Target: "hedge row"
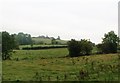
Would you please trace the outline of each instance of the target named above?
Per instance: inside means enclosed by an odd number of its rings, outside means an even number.
[[[45,46],[43,47],[39,46],[37,47],[23,47],[22,50],[38,50],[43,49],[47,49],[60,48],[67,48],[67,46]]]

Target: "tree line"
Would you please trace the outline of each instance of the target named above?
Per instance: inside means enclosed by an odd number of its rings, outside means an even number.
[[[69,56],[71,57],[75,57],[79,56],[88,55],[92,54],[92,51],[95,46],[97,48],[97,52],[98,54],[105,53],[116,53],[117,51],[117,46],[119,42],[119,37],[113,32],[115,31],[111,31],[106,34],[104,34],[104,38],[103,38],[101,43],[96,45],[89,40],[83,39],[79,40],[81,41],[77,41],[74,39],[70,39],[72,40],[67,42],[67,47],[69,52]],[[17,34],[9,34],[8,32],[4,31],[2,32],[0,32],[0,37],[2,37],[2,58],[3,60],[10,59],[11,52],[13,52],[13,49],[18,49],[19,47],[19,45],[33,45],[33,42],[30,34],[19,33]],[[56,40],[52,40],[53,42]]]
[[[26,34],[22,32],[17,33],[19,34],[11,34],[14,35],[16,41],[18,45],[31,45],[32,46],[34,44],[38,44],[33,40],[32,39],[32,38],[30,34]],[[58,38],[50,37],[46,36],[46,37],[42,35],[43,36],[33,37],[34,38],[40,38],[47,39],[51,39],[51,44],[59,44],[61,43],[55,40],[61,40],[59,35]],[[39,41],[39,44],[44,44],[44,42],[43,41]]]
[[[21,32],[17,34],[13,34],[18,45],[29,45],[33,44],[32,38],[30,34],[25,34],[22,32]]]
[[[89,55],[92,54],[93,47],[96,47],[97,53],[98,54],[104,54],[113,53],[117,53],[117,49],[119,42],[119,37],[113,32],[115,31],[111,31],[106,34],[104,34],[104,38],[102,38],[102,42],[100,44],[94,45],[94,43],[93,43],[89,40],[81,39],[81,41],[77,41],[74,39],[70,39],[72,40],[68,42],[68,44],[69,56],[73,57],[85,55]]]
[[[26,34],[22,32],[20,32],[17,34],[9,34],[8,32],[4,31],[2,32],[0,32],[0,50],[2,50],[2,58],[3,60],[10,59],[11,52],[13,52],[13,49],[19,49],[19,45],[31,45],[32,48],[33,44],[35,44],[33,40],[32,39],[32,38],[30,34]],[[51,38],[52,38],[51,43],[52,44],[58,44],[58,43],[55,38],[52,37]],[[58,36],[57,40],[60,40],[60,36]],[[50,37],[47,36],[49,39]]]
[[[50,37],[47,35],[48,36],[40,35],[42,36],[34,37],[35,38],[39,38],[48,39],[52,39],[61,40],[60,36],[56,37],[58,38]]]

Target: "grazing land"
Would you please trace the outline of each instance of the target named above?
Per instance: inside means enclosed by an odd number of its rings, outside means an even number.
[[[117,81],[119,72],[118,69],[119,65],[118,63],[119,59],[118,54],[103,54],[86,56],[76,57],[72,58],[68,57],[67,58],[68,52],[67,48],[58,48],[54,49],[38,50],[14,50],[14,52],[11,57],[11,60],[4,60],[2,64],[3,68],[3,72],[2,70],[3,76],[3,81],[43,81],[75,81],[73,80],[80,81],[86,80],[89,81]]]
[[[40,44],[42,41],[43,43],[44,44],[51,44],[51,41],[52,39],[38,38],[33,38],[31,39],[35,42],[33,43]],[[68,42],[64,40],[55,40],[61,44],[66,44]]]

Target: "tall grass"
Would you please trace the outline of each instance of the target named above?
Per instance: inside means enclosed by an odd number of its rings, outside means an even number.
[[[119,72],[118,70],[119,66],[118,62],[119,56],[118,58],[117,54],[106,54],[98,55],[84,56],[71,58],[69,57],[65,57],[68,53],[67,49],[66,49],[60,48],[62,49],[58,49],[40,50],[33,51],[31,50],[27,51],[21,50],[16,50],[14,54],[13,52],[12,59],[10,60],[3,61],[3,80],[6,81],[18,81],[16,80],[25,81],[30,81],[28,80],[37,81],[76,81],[99,81],[117,81]]]

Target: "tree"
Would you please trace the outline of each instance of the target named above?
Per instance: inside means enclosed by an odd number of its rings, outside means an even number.
[[[56,42],[55,38],[52,38],[51,43],[51,44],[55,45],[53,44],[56,44]]]
[[[67,43],[68,45],[69,56],[72,57],[76,57],[80,55],[80,46],[79,42],[74,39],[70,39],[72,40],[67,42],[69,43]]]
[[[73,39],[67,43],[68,45],[69,56],[74,57],[75,57],[83,55],[90,55],[93,48],[93,43],[87,40],[83,39],[80,40],[82,41],[77,41]]]
[[[2,33],[0,31],[0,44],[2,44]]]
[[[33,44],[32,38],[30,34],[28,34],[28,39],[27,37],[28,42],[26,42],[32,46]]]
[[[20,45],[32,45],[33,43],[32,39],[30,34],[24,34],[23,32],[19,32],[21,33],[17,33],[19,34],[15,36],[17,37],[15,37],[17,41],[19,44]]]
[[[98,44],[96,45],[97,49],[97,54],[102,54],[103,52],[102,51],[103,47],[102,49],[103,45],[104,44]]]
[[[10,59],[10,55],[12,55],[10,53],[12,52],[15,47],[16,49],[16,44],[15,40],[14,35],[10,35],[9,33],[5,31],[6,32],[2,32],[2,58],[3,60]]]
[[[115,31],[111,31],[109,32],[106,34],[105,34],[101,45],[97,46],[99,50],[100,49],[102,52],[103,53],[116,53],[117,51],[117,45],[119,40],[119,36],[118,38],[117,35],[113,32]]]
[[[58,36],[57,40],[60,40],[60,36]]]
[[[83,55],[90,55],[93,48],[93,43],[87,40],[83,39],[82,38],[80,42],[81,50],[80,54]]]

